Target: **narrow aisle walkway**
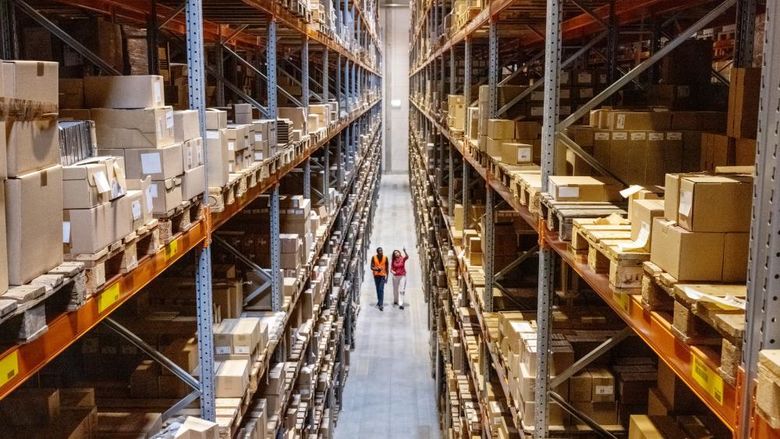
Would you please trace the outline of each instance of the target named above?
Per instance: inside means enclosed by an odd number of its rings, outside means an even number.
[[[379,245],[389,257],[394,249],[407,248],[410,258],[407,264],[407,286],[404,311],[393,306],[392,282],[386,286],[383,313],[376,308],[376,297],[372,274],[366,261],[366,279],[361,290],[361,307],[356,334],[356,349],[351,353],[350,370],[344,397],[344,405],[336,430],[336,439],[370,438],[439,439],[434,380],[431,376],[427,322],[427,306],[423,297],[408,175],[383,175],[371,244],[371,255]]]

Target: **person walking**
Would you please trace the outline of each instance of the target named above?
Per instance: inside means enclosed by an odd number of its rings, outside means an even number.
[[[405,264],[409,257],[404,247],[402,256],[400,251],[396,250],[392,253],[391,271],[393,275],[393,283],[394,305],[400,305],[400,309],[404,310],[404,297],[406,285],[406,273]]]
[[[379,246],[376,251],[376,255],[373,256],[371,260],[371,270],[373,274],[376,288],[377,298],[377,305],[380,311],[383,311],[383,306],[384,288],[387,278],[389,270],[389,265],[388,258],[383,253],[383,249]]]

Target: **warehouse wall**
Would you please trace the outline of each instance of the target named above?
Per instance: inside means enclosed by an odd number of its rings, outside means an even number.
[[[382,26],[384,45],[385,126],[384,147],[385,173],[404,173],[408,171],[408,119],[409,107],[408,98],[409,82],[408,78],[409,70],[409,37],[410,13],[408,7],[385,7],[380,10],[380,21]]]

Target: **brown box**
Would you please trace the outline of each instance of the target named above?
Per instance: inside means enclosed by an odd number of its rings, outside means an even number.
[[[729,136],[736,138],[748,138],[755,139],[757,133],[760,91],[761,85],[761,68],[732,68],[731,73],[729,89],[728,116],[727,132]]]
[[[700,169],[706,171],[712,171],[718,166],[725,166],[734,165],[736,161],[736,155],[734,139],[723,134],[703,132],[701,135],[701,158]]]
[[[251,125],[243,124],[245,125],[229,125],[225,131],[225,135],[227,139],[227,146],[229,151],[241,151],[249,147],[250,133]]]
[[[737,138],[735,141],[735,165],[740,166],[751,166],[755,165],[756,157],[756,140],[747,138]]]
[[[153,208],[152,212],[157,215],[165,215],[167,212],[180,205],[183,200],[182,196],[181,177],[174,177],[160,181],[152,181],[149,189],[151,197],[153,201]]]
[[[175,142],[174,123],[173,111],[171,107],[152,108],[130,110],[124,109],[91,109],[91,115],[95,122],[96,134],[96,139],[101,148],[118,148],[122,149],[131,148],[156,148],[168,146]]]
[[[302,107],[278,107],[277,112],[277,118],[288,119],[292,122],[294,130],[298,130],[305,131],[307,119],[305,109]]]
[[[664,201],[655,199],[635,199],[631,201],[630,217],[631,227],[631,239],[639,243],[644,243],[644,247],[649,250],[650,246],[650,240],[654,218],[663,216],[664,212]]]
[[[11,285],[21,285],[61,264],[63,259],[62,243],[62,218],[63,202],[62,167],[57,165],[48,168],[19,176],[5,181],[8,260],[8,277]]]
[[[227,140],[223,130],[208,130],[206,133],[206,141],[207,167],[208,187],[223,187],[229,182],[229,156],[230,152],[227,147]]]
[[[124,196],[109,203],[109,209],[108,211],[111,219],[110,223],[111,227],[110,229],[111,233],[110,238],[111,242],[121,240],[128,235],[134,230],[133,227],[134,221],[132,209],[132,202],[133,200],[126,196]]]
[[[714,111],[675,111],[671,113],[671,126],[668,130],[675,131],[698,131],[721,132],[725,132],[726,122],[726,113]]]
[[[202,194],[206,189],[206,177],[205,166],[202,165],[192,169],[184,171],[184,175],[181,177],[182,185],[181,187],[183,200],[189,200]]]
[[[615,402],[578,402],[573,404],[573,406],[581,411],[586,415],[596,422],[602,425],[615,425],[619,424],[617,413],[617,407]]]
[[[655,218],[652,230],[651,261],[679,281],[718,281],[722,280],[725,233],[690,232],[665,219]]]
[[[60,415],[60,394],[58,389],[46,388],[20,388],[9,395],[0,402],[0,414],[9,425],[18,426],[29,426],[41,424],[45,424],[55,421]]]
[[[82,78],[59,78],[59,109],[79,109],[84,107],[84,84]]]
[[[97,253],[112,243],[111,223],[112,219],[110,203],[104,203],[91,208],[83,209],[64,209],[63,214],[63,241],[66,245],[67,252],[73,255]]]
[[[679,196],[678,221],[681,226],[687,230],[695,232],[749,232],[752,201],[752,179],[746,178],[719,176],[688,176],[681,179]]]
[[[241,360],[226,360],[220,363],[216,372],[215,384],[216,388],[215,393],[217,398],[243,398],[249,381],[249,362],[246,358]]]
[[[495,139],[488,137],[486,140],[486,153],[492,157],[501,157],[503,148],[503,144],[508,140]]]
[[[105,108],[128,109],[148,108],[161,107],[165,105],[164,96],[163,77],[156,75],[128,75],[124,76],[89,76],[84,78],[85,102],[86,106],[92,108]]]
[[[539,139],[541,135],[541,126],[539,122],[531,121],[515,121],[515,138],[520,139]]]
[[[531,163],[533,162],[533,145],[521,143],[516,143],[504,142],[501,147],[501,162],[506,164],[513,165]]]
[[[203,141],[201,137],[197,137],[181,143],[183,167],[184,171],[193,169],[204,164],[203,158],[204,156],[203,145]]]
[[[593,380],[589,371],[585,370],[573,376],[569,380],[569,400],[572,402],[590,402],[592,397],[593,389]]]
[[[742,282],[746,281],[748,263],[749,241],[749,233],[726,233],[724,239],[724,253],[722,282]]]
[[[595,368],[589,370],[592,381],[592,396],[591,400],[595,403],[602,402],[615,402],[615,379],[613,374],[609,370],[602,368]]]
[[[105,158],[96,158],[63,167],[63,209],[88,209],[110,201],[111,191],[111,182],[109,181],[107,164],[113,164],[113,159]]]
[[[179,176],[183,174],[182,151],[182,145],[177,143],[165,147],[150,149],[105,150],[111,154],[118,155],[124,152],[125,166],[126,174],[128,178],[139,179],[150,176],[153,181],[159,181],[168,179]]]
[[[698,406],[700,402],[693,392],[687,386],[665,362],[659,360],[658,367],[658,389],[665,400],[669,405],[672,410],[686,409]]]
[[[665,131],[670,129],[671,119],[671,113],[667,111],[611,111],[608,113],[609,127],[613,130],[640,131],[647,131],[651,130],[658,131]]]
[[[201,137],[199,114],[198,110],[182,110],[178,111],[174,111],[174,133],[175,141],[179,143],[185,142],[189,140]]]
[[[515,122],[511,120],[499,119],[488,119],[487,124],[487,136],[492,139],[499,140],[510,140],[515,138]]]
[[[59,135],[56,118],[28,121],[9,121],[5,123],[6,130],[3,134],[7,134],[6,150],[2,152],[7,163],[7,170],[1,171],[0,177],[15,177],[55,165],[60,163],[59,142]]]
[[[59,66],[57,62],[38,61],[2,60],[0,64],[1,69],[0,76],[0,81],[3,85],[3,93],[0,93],[3,97],[34,101],[44,103],[57,104],[59,100],[58,91],[58,78]]]
[[[227,128],[227,112],[222,110],[214,109],[208,109],[205,111],[206,121],[206,130],[219,130]]]
[[[173,439],[219,439],[219,424],[198,418],[188,416],[176,432]]]
[[[575,176],[549,176],[549,182],[550,186],[549,190],[555,200],[562,201],[610,201],[619,199],[619,194],[620,184],[615,180],[605,177]]]

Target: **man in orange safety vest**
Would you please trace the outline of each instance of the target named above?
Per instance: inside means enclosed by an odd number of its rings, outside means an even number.
[[[377,293],[377,306],[381,312],[383,310],[383,306],[384,286],[385,286],[389,270],[389,262],[387,257],[383,253],[383,248],[377,247],[376,254],[371,259],[371,270],[373,274]]]

